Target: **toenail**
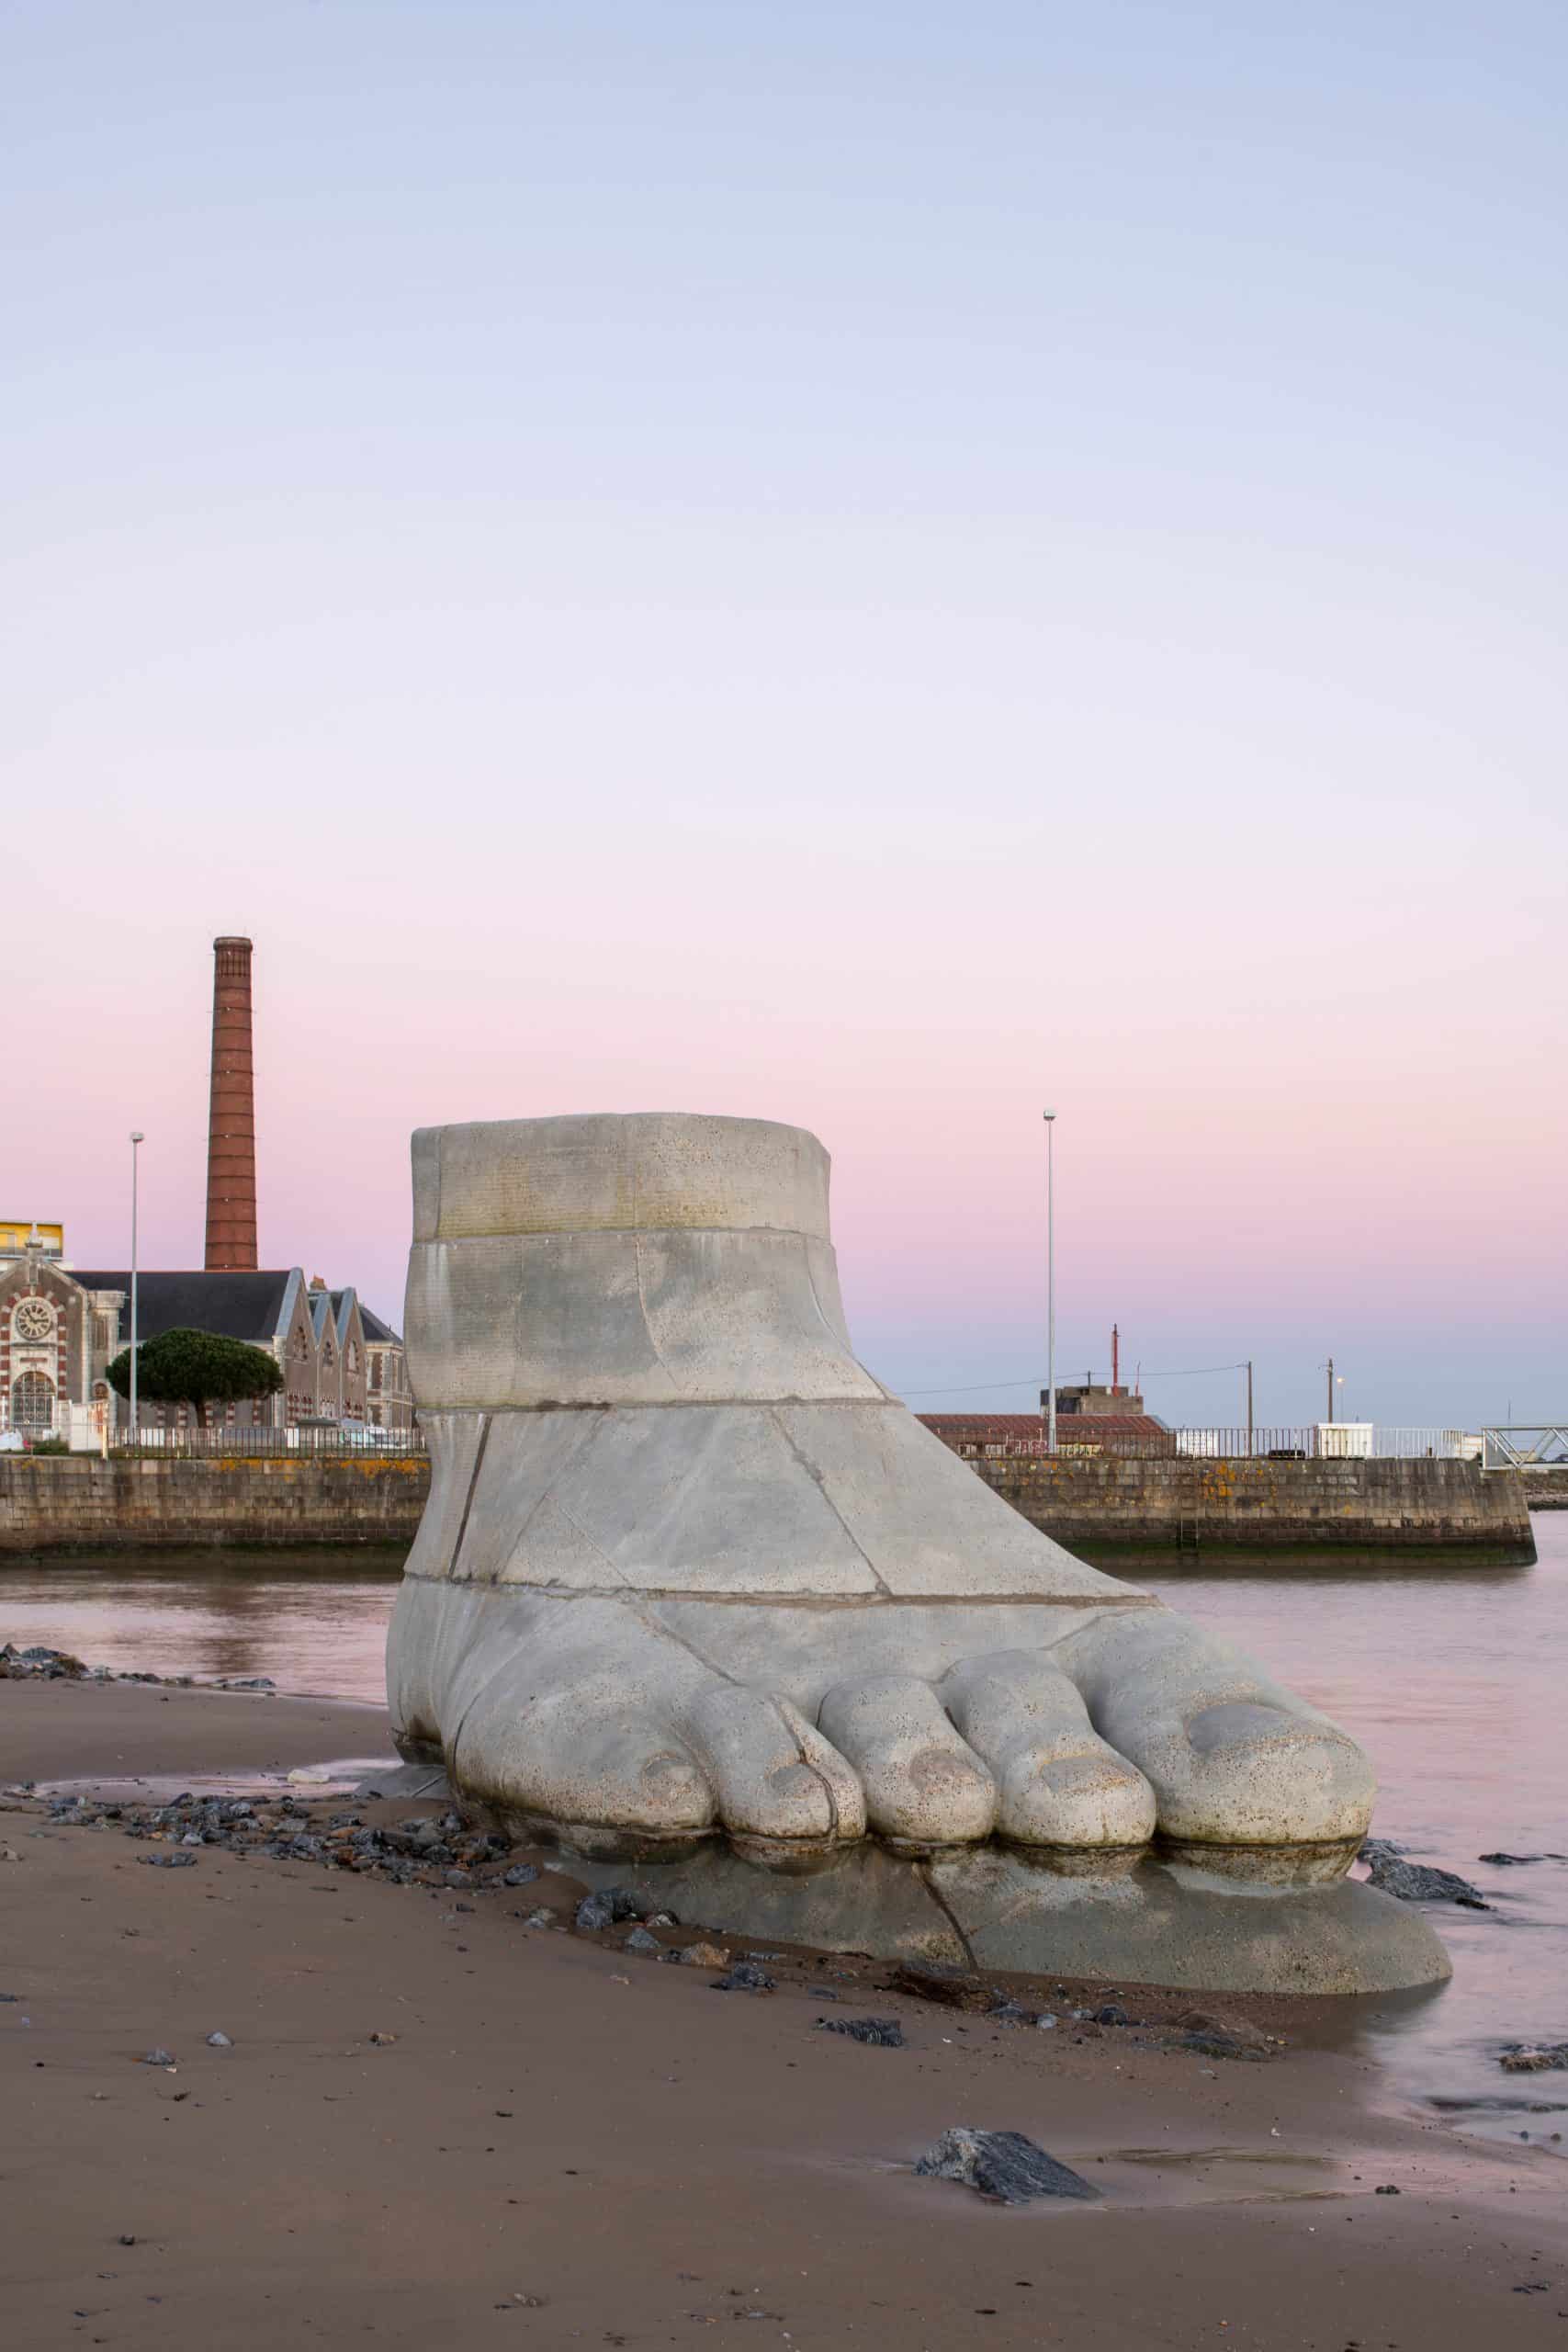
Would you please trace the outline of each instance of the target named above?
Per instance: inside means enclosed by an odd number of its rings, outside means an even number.
[[[1210,1705],[1189,1718],[1186,1728],[1190,1745],[1199,1753],[1209,1753],[1247,1741],[1280,1737],[1301,1726],[1299,1719],[1280,1709],[1246,1702],[1230,1702]]]

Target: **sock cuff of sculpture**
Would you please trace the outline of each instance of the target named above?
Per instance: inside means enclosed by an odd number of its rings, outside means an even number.
[[[768,1121],[667,1112],[473,1123],[417,1130],[412,1140],[415,1243],[516,1235],[705,1229],[789,1233],[827,1241],[829,1157],[817,1139],[802,1129]]]

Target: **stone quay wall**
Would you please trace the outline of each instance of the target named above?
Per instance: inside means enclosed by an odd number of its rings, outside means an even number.
[[[1470,1565],[1527,1565],[1535,1555],[1524,1481],[1516,1471],[1484,1472],[1474,1463],[1432,1459],[1292,1462],[1062,1455],[976,1460],[970,1466],[1021,1514],[1068,1548],[1100,1565],[1142,1564],[1193,1556],[1321,1561],[1331,1555]]]
[[[1530,1470],[1520,1475],[1529,1509],[1542,1510],[1568,1510],[1568,1468],[1549,1467]]]
[[[239,1456],[197,1460],[0,1454],[0,1555],[159,1547],[285,1546],[411,1544],[429,1490],[429,1462],[424,1456],[357,1456],[320,1460]]]
[[[1471,1464],[1430,1460],[1291,1463],[1061,1456],[979,1461],[971,1466],[1017,1510],[1067,1547],[1102,1565],[1152,1566],[1183,1558],[1322,1559],[1336,1555],[1470,1565],[1528,1563],[1534,1555],[1528,1505],[1538,1490],[1515,1472],[1483,1472]],[[0,1454],[0,1556],[120,1548],[411,1544],[429,1489],[426,1457],[136,1459]]]

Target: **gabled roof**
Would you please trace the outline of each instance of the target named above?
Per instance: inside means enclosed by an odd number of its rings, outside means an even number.
[[[268,1347],[286,1327],[286,1306],[293,1270],[226,1272],[138,1270],[138,1338],[142,1341],[175,1329],[194,1329]],[[130,1277],[128,1270],[73,1270],[71,1277],[85,1290],[121,1292],[129,1302]],[[129,1313],[121,1313],[122,1332],[129,1339]]]
[[[353,1317],[357,1303],[356,1294],[352,1285],[331,1292],[331,1295],[340,1343],[346,1345]],[[361,1329],[364,1329],[364,1317],[361,1309]]]
[[[360,1301],[361,1324],[367,1341],[373,1344],[401,1344],[399,1335]]]

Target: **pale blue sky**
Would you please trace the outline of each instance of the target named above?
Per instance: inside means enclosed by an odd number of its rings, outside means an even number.
[[[23,1130],[6,1138],[4,1213],[66,1215],[79,1256],[115,1254],[120,1133],[148,1127],[151,1231],[165,1263],[198,1247],[208,941],[224,928],[255,935],[263,1033],[263,1250],[312,1261],[395,1314],[407,1216],[403,1138],[423,1119],[647,1103],[800,1117],[834,1148],[856,1327],[877,1369],[912,1390],[1025,1370],[1038,1350],[1038,1103],[1059,1102],[1077,1192],[1064,1230],[1064,1350],[1100,1360],[1113,1314],[1145,1363],[1259,1358],[1278,1419],[1314,1410],[1321,1356],[1354,1357],[1363,1409],[1411,1421],[1563,1408],[1563,352],[1568,16],[1546,6],[654,6],[377,0],[15,0],[0,8],[6,637],[0,734],[8,783],[10,1012],[51,1037]]]

